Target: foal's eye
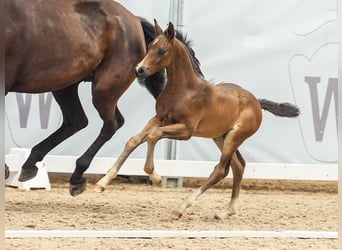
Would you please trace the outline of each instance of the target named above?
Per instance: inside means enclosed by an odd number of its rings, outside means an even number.
[[[164,55],[165,54],[167,50],[163,48],[159,48],[158,51],[158,55]]]

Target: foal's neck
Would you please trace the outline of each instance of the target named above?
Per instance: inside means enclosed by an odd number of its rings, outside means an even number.
[[[174,51],[173,58],[170,65],[166,68],[167,74],[167,87],[174,89],[192,88],[196,85],[202,82],[196,71],[195,66],[190,54],[185,47],[180,41],[176,40],[173,49]]]

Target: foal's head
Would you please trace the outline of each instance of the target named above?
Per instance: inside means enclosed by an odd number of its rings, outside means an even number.
[[[172,47],[173,48],[175,41],[175,30],[173,24],[170,22],[167,29],[163,32],[159,25],[157,23],[154,19],[156,34],[157,32],[157,36],[149,45],[147,54],[143,60],[137,65],[136,70],[136,74],[138,78],[145,78],[170,65],[172,59],[173,53]]]

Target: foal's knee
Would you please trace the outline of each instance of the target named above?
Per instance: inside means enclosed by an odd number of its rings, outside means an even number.
[[[125,146],[125,149],[129,151],[131,151],[135,149],[141,142],[141,140],[136,136],[134,136],[130,138],[127,142]]]
[[[153,128],[147,136],[146,139],[149,142],[154,142],[158,141],[161,137],[162,136],[162,132],[159,130],[157,129],[159,128]]]

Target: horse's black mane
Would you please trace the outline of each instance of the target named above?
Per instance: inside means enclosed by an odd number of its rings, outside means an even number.
[[[203,78],[204,78],[204,76],[200,68],[200,63],[198,59],[195,54],[194,50],[192,48],[193,42],[187,38],[187,34],[184,34],[183,32],[176,30],[176,38],[184,44],[188,50],[192,58],[195,65],[195,68],[198,74]]]
[[[138,82],[147,88],[148,91],[152,94],[155,99],[157,99],[160,94],[163,90],[166,84],[166,73],[165,69],[163,69],[159,71],[143,80],[138,78]],[[155,39],[157,35],[153,25],[145,19],[141,17],[137,17],[140,19],[141,24],[143,28],[144,35],[145,37],[146,47]]]

